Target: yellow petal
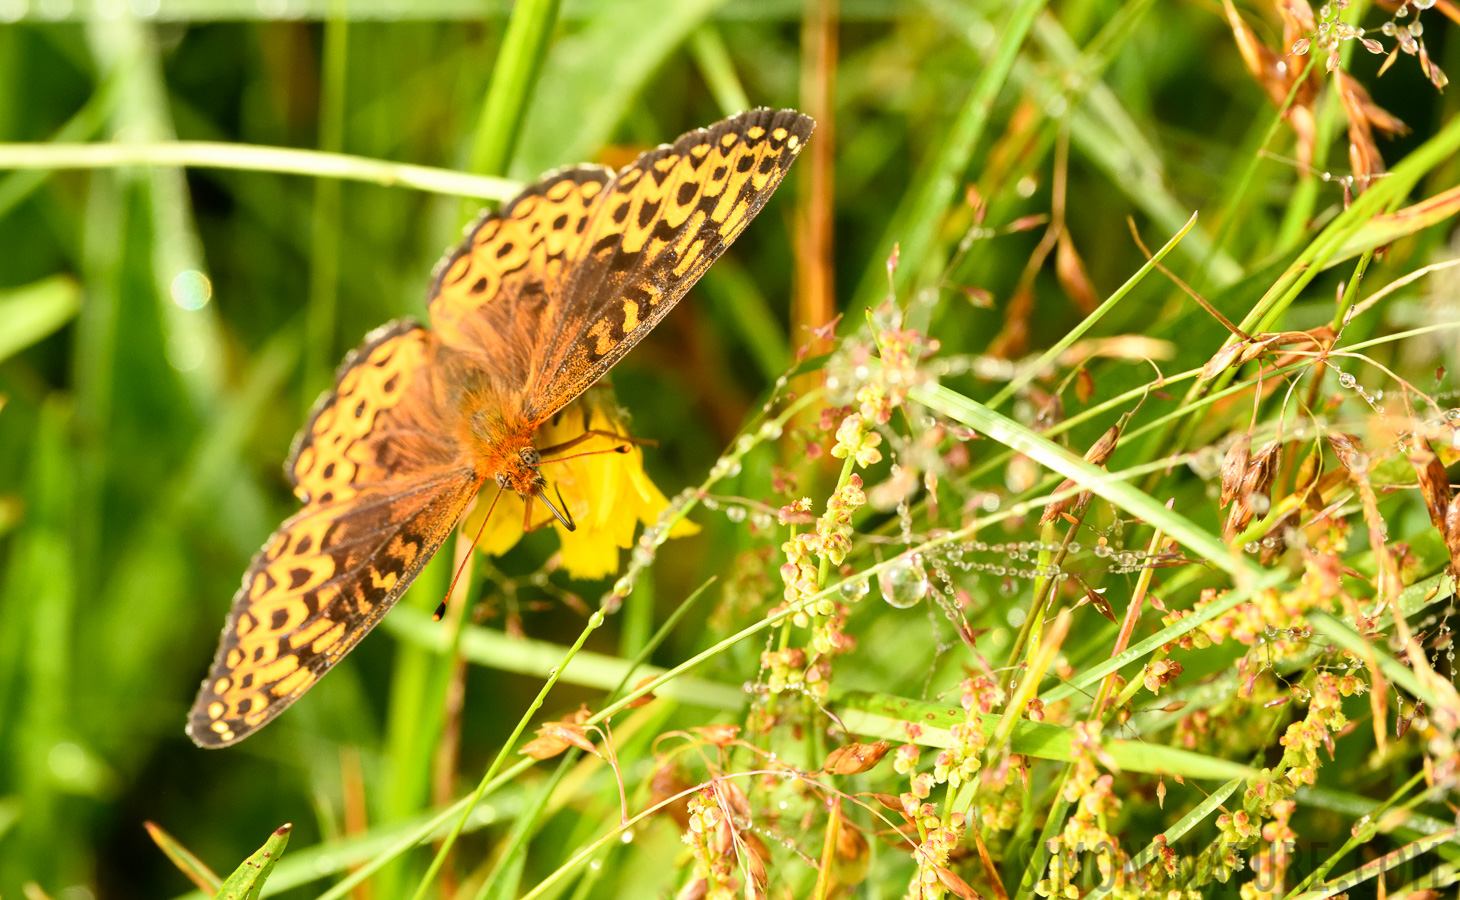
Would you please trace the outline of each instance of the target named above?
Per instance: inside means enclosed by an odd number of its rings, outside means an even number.
[[[572,577],[586,580],[606,577],[618,572],[620,549],[632,546],[638,523],[652,524],[669,502],[643,470],[643,451],[636,445],[617,453],[624,444],[609,437],[593,434],[564,450],[562,459],[547,458],[541,470],[547,482],[545,496],[576,522],[573,533],[553,522],[561,542],[563,566]],[[560,446],[582,437],[586,430],[628,435],[627,428],[610,388],[602,386],[592,389],[535,432],[534,443],[539,449]],[[498,502],[478,548],[495,556],[508,551],[520,538],[524,512],[523,500],[510,490]],[[684,519],[669,532],[671,538],[697,533],[699,527]],[[500,491],[493,484],[478,497],[477,510],[486,510]],[[552,520],[541,503],[534,503],[533,524]],[[468,518],[469,534],[481,526],[480,513],[474,511]]]

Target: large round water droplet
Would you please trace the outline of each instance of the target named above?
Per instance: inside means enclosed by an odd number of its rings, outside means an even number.
[[[927,596],[930,584],[920,556],[916,554],[907,554],[894,561],[878,575],[879,587],[884,598],[888,604],[898,608],[907,608],[913,606]]]

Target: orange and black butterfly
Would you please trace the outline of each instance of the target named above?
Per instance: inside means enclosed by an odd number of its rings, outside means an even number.
[[[214,661],[191,710],[187,732],[201,747],[222,747],[237,742],[271,720],[302,695],[380,621],[445,541],[480,488],[489,481],[548,505],[534,432],[595,382],[658,323],[763,207],[812,133],[814,121],[796,111],[761,109],[737,115],[648,152],[620,171],[585,165],[550,172],[499,210],[485,214],[437,268],[430,293],[430,329],[406,319],[376,329],[341,365],[334,390],[322,397],[296,441],[286,469],[304,508],[280,526],[249,566],[228,617]]]

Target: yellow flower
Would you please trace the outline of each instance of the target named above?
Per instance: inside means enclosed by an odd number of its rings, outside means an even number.
[[[585,580],[602,578],[618,572],[620,549],[631,548],[637,523],[652,524],[669,502],[643,470],[643,453],[637,445],[628,444],[626,452],[612,452],[626,443],[598,434],[582,437],[589,431],[629,436],[624,411],[619,408],[610,387],[599,384],[590,389],[535,432],[534,445],[543,450],[583,438],[560,453],[545,454],[541,472],[548,482],[544,494],[576,523],[576,531],[568,532],[541,501],[533,501],[529,523],[523,498],[511,490],[503,491],[492,481],[482,488],[462,528],[468,536],[475,536],[488,509],[493,510],[476,548],[489,555],[500,556],[512,548],[522,536],[524,526],[537,527],[551,521],[561,541],[563,566],[572,577]],[[683,519],[668,532],[671,538],[698,533],[698,526]]]

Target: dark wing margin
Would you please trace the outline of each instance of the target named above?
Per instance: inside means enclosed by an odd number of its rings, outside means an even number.
[[[200,747],[217,748],[235,744],[273,719],[301,696],[362,639],[393,606],[448,537],[479,486],[469,471],[407,485],[394,493],[366,492],[334,506],[308,508],[284,523],[254,558],[234,599],[212,666],[189,715],[187,733]]]

